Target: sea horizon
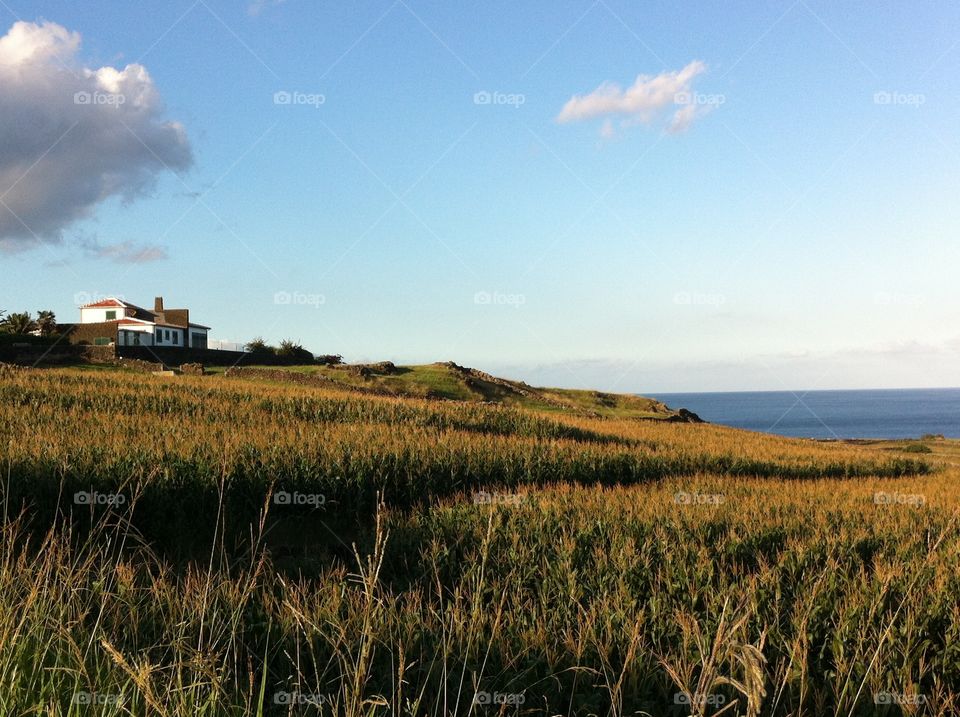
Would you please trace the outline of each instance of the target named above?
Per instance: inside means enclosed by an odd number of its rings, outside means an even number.
[[[960,388],[955,387],[935,388],[833,389],[762,391],[662,392],[646,394],[675,409],[686,408],[709,422],[738,428],[791,437],[822,439],[897,439],[920,438],[925,435],[940,435],[951,438],[960,437]]]

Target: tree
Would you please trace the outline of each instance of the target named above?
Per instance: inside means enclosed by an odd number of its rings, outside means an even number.
[[[269,346],[262,337],[256,337],[244,346],[248,352],[255,353],[270,353],[274,352],[273,347]]]
[[[277,356],[296,359],[309,363],[314,362],[314,357],[312,353],[304,348],[301,344],[290,339],[283,339],[276,350]]]
[[[2,323],[3,330],[7,333],[19,335],[25,335],[37,329],[37,325],[29,312],[22,312],[20,313],[13,313],[6,316]]]
[[[47,336],[57,332],[57,323],[55,313],[51,310],[42,310],[38,312],[36,324],[40,331],[41,335]]]

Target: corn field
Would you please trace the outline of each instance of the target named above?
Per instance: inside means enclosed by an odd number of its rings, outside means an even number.
[[[346,717],[473,715],[950,715],[960,713],[960,542],[957,512],[959,470],[942,459],[841,444],[786,439],[706,425],[591,418],[470,403],[392,398],[255,380],[26,369],[0,378],[0,463],[4,517],[0,537],[0,715],[342,715]]]

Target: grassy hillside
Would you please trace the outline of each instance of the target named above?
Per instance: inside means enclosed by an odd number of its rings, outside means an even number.
[[[360,392],[403,397],[440,399],[489,403],[541,411],[558,411],[598,417],[612,417],[663,420],[677,420],[678,413],[657,400],[638,396],[590,391],[532,387],[522,382],[495,377],[479,370],[460,366],[452,362],[407,366],[396,366],[389,362],[359,365],[270,367],[254,366],[226,371],[230,374],[282,383],[287,379],[301,383],[309,381],[322,385],[335,386]],[[219,374],[223,369],[213,369]]]
[[[633,400],[505,385],[456,367],[433,365],[370,377],[328,367],[302,377],[250,374],[164,377],[113,371],[21,370],[0,374],[0,462],[4,516],[0,539],[0,714],[245,715],[719,714],[809,715],[954,714],[960,709],[960,562],[958,441],[931,440],[861,445],[785,439],[704,424],[638,420]],[[372,381],[424,387],[453,401],[383,395]]]

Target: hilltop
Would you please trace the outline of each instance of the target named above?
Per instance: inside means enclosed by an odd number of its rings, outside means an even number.
[[[679,422],[699,422],[698,417],[683,409],[676,410],[655,399],[632,395],[586,390],[535,387],[523,382],[498,377],[477,369],[462,366],[450,361],[419,365],[401,366],[385,361],[367,364],[312,365],[282,367],[274,366],[246,366],[224,370],[226,376],[337,387],[353,392],[401,397],[473,402],[544,411],[571,413],[587,417],[627,418]]]

